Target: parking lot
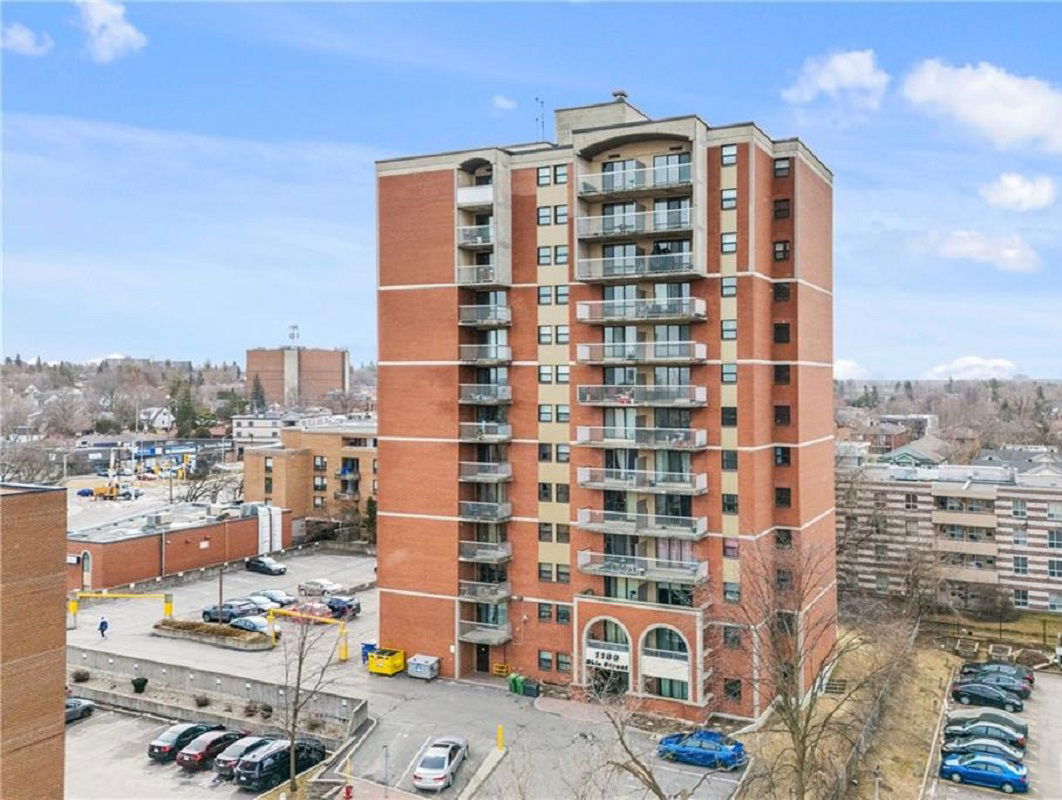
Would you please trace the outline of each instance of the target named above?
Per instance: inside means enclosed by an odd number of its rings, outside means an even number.
[[[1025,710],[1016,715],[1029,725],[1029,741],[1024,762],[1028,768],[1030,791],[1024,796],[1038,800],[1059,800],[1062,796],[1062,675],[1038,672],[1034,689],[1029,699],[1025,701]],[[928,795],[933,800],[972,800],[989,796],[999,796],[1000,792],[985,788],[954,784],[936,777]],[[949,711],[962,707],[949,701]],[[939,766],[939,754],[934,766],[934,773]]]

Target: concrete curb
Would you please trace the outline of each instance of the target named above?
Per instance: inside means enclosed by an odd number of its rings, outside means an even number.
[[[487,780],[508,752],[508,748],[494,748],[481,765],[457,800],[470,800],[480,791]]]

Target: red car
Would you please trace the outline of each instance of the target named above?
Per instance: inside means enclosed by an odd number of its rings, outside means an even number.
[[[205,733],[192,740],[188,745],[177,754],[176,761],[181,767],[191,771],[206,768],[218,754],[231,744],[245,735],[243,732],[218,730]]]
[[[333,618],[332,610],[324,603],[313,600],[309,600],[298,603],[287,610],[311,617],[320,618],[321,622],[327,621]],[[310,620],[298,617],[292,618],[294,622],[310,623],[316,624],[318,619]]]

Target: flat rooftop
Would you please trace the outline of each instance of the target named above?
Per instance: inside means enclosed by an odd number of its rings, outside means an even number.
[[[227,520],[235,520],[256,515],[261,503],[223,504],[179,503],[173,505],[142,512],[89,527],[67,531],[67,539],[73,541],[99,543],[107,543],[145,536],[153,536],[162,533],[215,525]]]
[[[65,491],[64,487],[38,485],[34,484],[0,483],[0,496],[11,495],[25,494],[50,491]]]

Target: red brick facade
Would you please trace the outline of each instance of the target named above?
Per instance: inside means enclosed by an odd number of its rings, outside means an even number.
[[[245,374],[248,396],[252,390],[256,376],[260,380],[268,404],[286,406],[307,405],[321,401],[328,393],[346,391],[349,387],[349,351],[305,348],[247,349]],[[293,375],[286,376],[286,359],[293,359]]]

